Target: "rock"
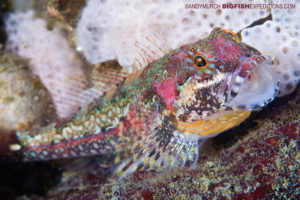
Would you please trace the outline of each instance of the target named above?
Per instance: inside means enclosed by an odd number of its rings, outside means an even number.
[[[0,154],[6,152],[9,144],[15,140],[15,136],[14,135],[15,131],[33,130],[48,123],[49,121],[53,119],[54,112],[51,105],[52,105],[48,92],[40,82],[39,78],[31,73],[26,62],[10,54],[6,54],[0,53],[0,91],[1,95],[0,102]]]

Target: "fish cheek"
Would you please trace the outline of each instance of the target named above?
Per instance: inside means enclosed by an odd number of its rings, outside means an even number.
[[[195,100],[192,104],[191,106],[188,106],[188,110],[193,111],[193,110],[200,116],[205,117],[205,115],[216,112],[220,107],[221,103],[219,101],[217,96],[215,94],[214,89],[211,85],[211,87],[203,88],[198,90],[195,95]]]
[[[217,111],[220,107],[221,104],[220,103],[218,99],[215,94],[213,87],[207,87],[209,88],[204,88],[197,91],[196,96],[195,96],[198,103],[197,113],[200,115],[203,115],[203,111],[207,111],[212,113]]]

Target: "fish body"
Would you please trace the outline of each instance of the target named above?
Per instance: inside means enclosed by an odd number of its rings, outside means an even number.
[[[150,64],[142,70],[130,75],[120,85],[81,110],[73,119],[61,125],[51,124],[43,129],[37,134],[20,132],[18,134],[26,160],[44,160],[97,155],[105,155],[106,159],[101,162],[105,166],[116,165],[116,173],[120,176],[124,176],[137,170],[160,169],[197,164],[199,149],[205,140],[239,124],[249,116],[252,110],[262,107],[274,99],[278,90],[278,82],[272,79],[272,74],[264,74],[266,66],[266,58],[253,48],[241,42],[235,34],[227,30],[216,28],[211,33],[209,37],[192,44],[182,46]],[[261,82],[264,75],[269,76],[265,91],[257,93],[259,98],[255,97],[256,85]],[[253,92],[253,99],[249,100],[247,91]]]

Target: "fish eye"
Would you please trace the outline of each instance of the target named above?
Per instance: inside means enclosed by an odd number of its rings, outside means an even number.
[[[224,30],[224,31],[230,34],[233,38],[235,40],[239,43],[239,39],[237,35],[232,31],[225,29]]]
[[[207,65],[207,59],[206,61],[205,57],[198,55],[194,58],[194,63],[197,68],[200,68],[208,66]]]

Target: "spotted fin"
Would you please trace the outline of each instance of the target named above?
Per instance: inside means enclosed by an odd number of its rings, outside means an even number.
[[[180,138],[176,137],[168,136],[159,132],[162,130],[156,130],[156,132],[150,136],[145,140],[142,140],[138,143],[134,143],[129,150],[122,151],[117,153],[109,156],[107,160],[112,161],[109,165],[105,160],[100,161],[100,165],[107,167],[114,165],[114,172],[118,177],[122,178],[136,171],[159,170],[163,170],[173,168],[178,168],[183,167],[187,165],[195,167],[198,161],[199,149],[206,140],[197,140],[185,141]]]

